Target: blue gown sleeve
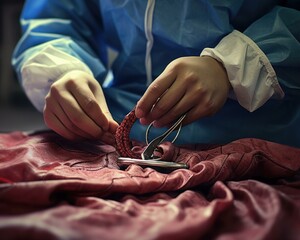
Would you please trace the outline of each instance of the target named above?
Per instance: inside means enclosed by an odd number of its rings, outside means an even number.
[[[299,99],[300,93],[300,43],[299,45],[300,37],[300,11],[296,9],[280,6],[276,6],[267,14],[257,20],[245,29],[244,34],[251,38],[267,56],[275,71],[280,84],[284,91],[287,99]]]
[[[102,27],[99,2],[92,0],[87,1],[75,0],[26,0],[21,16],[21,24],[23,35],[15,49],[13,56],[13,64],[19,76],[22,64],[41,49],[47,43],[51,42],[52,46],[81,60],[91,69],[95,77],[102,81],[106,75],[107,55],[105,43],[102,37],[103,28]]]

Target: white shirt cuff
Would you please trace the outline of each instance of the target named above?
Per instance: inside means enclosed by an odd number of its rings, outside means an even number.
[[[46,45],[42,50],[35,54],[25,62],[21,69],[22,83],[26,94],[32,103],[38,110],[42,112],[44,107],[45,102],[45,98],[49,91],[52,84],[62,76],[68,72],[74,70],[81,70],[86,72],[91,75],[93,74],[89,67],[78,59],[56,48],[51,45]]]
[[[275,72],[266,55],[262,51],[249,37],[238,31],[234,30],[234,31],[222,39],[218,45],[214,48],[206,48],[202,51],[201,56],[210,56],[223,63],[228,75],[229,80],[232,86],[234,94],[233,93],[230,97],[238,100],[239,104],[251,112],[262,106],[269,98],[273,97],[284,98],[284,93],[280,86]]]

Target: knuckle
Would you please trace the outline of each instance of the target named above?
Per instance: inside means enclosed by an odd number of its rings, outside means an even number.
[[[206,97],[209,92],[208,89],[199,84],[200,85],[195,86],[193,91],[195,92],[195,96],[203,98],[204,97]]]
[[[149,88],[149,94],[152,95],[157,95],[157,93],[161,91],[161,86],[157,83],[153,83]]]
[[[58,97],[60,94],[59,86],[58,85],[54,83],[54,84],[51,85],[49,93],[47,96],[47,97],[51,96]]]
[[[66,83],[66,88],[69,89],[75,89],[79,88],[79,87],[76,80],[74,78],[70,78]]]
[[[96,79],[92,78],[87,78],[86,81],[87,81],[90,88],[95,91],[98,90],[102,91],[101,85],[100,84]]]
[[[87,97],[84,101],[84,106],[83,106],[86,111],[90,112],[95,110],[98,109],[98,104],[96,100],[89,97]]]
[[[193,86],[196,86],[194,85],[199,86],[197,85],[201,86],[200,82],[199,77],[195,72],[189,72],[186,77],[186,81]]]
[[[48,108],[50,105],[51,101],[51,97],[49,95],[45,97],[45,104],[44,108]]]
[[[44,101],[44,108],[48,108],[49,109],[53,108],[53,104],[54,106],[57,98],[58,99],[59,98],[53,95],[48,94],[45,98]]]
[[[174,71],[180,70],[186,66],[186,61],[183,60],[183,58],[178,58],[174,60],[168,65],[169,70],[173,70]]]

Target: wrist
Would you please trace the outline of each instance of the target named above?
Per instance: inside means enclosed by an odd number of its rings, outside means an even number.
[[[215,58],[210,56],[204,56],[206,55],[200,57],[204,58],[209,63],[209,67],[212,66],[214,70],[215,70],[219,77],[219,80],[222,81],[222,87],[223,85],[225,89],[227,89],[228,94],[229,92],[232,88],[226,69],[223,64],[222,62]]]

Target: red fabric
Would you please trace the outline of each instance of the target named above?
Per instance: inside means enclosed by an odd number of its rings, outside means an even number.
[[[189,170],[182,169],[167,173],[160,172],[153,169],[132,165],[124,170],[120,170],[116,162],[117,154],[114,147],[89,142],[73,143],[66,141],[51,131],[29,135],[19,132],[0,135],[0,239],[156,239],[275,239],[300,239],[300,149],[256,139],[241,139],[222,146],[209,146],[199,145],[180,147],[167,143],[161,146],[164,160],[183,162],[189,164]],[[142,152],[143,145],[135,142],[134,152]]]

